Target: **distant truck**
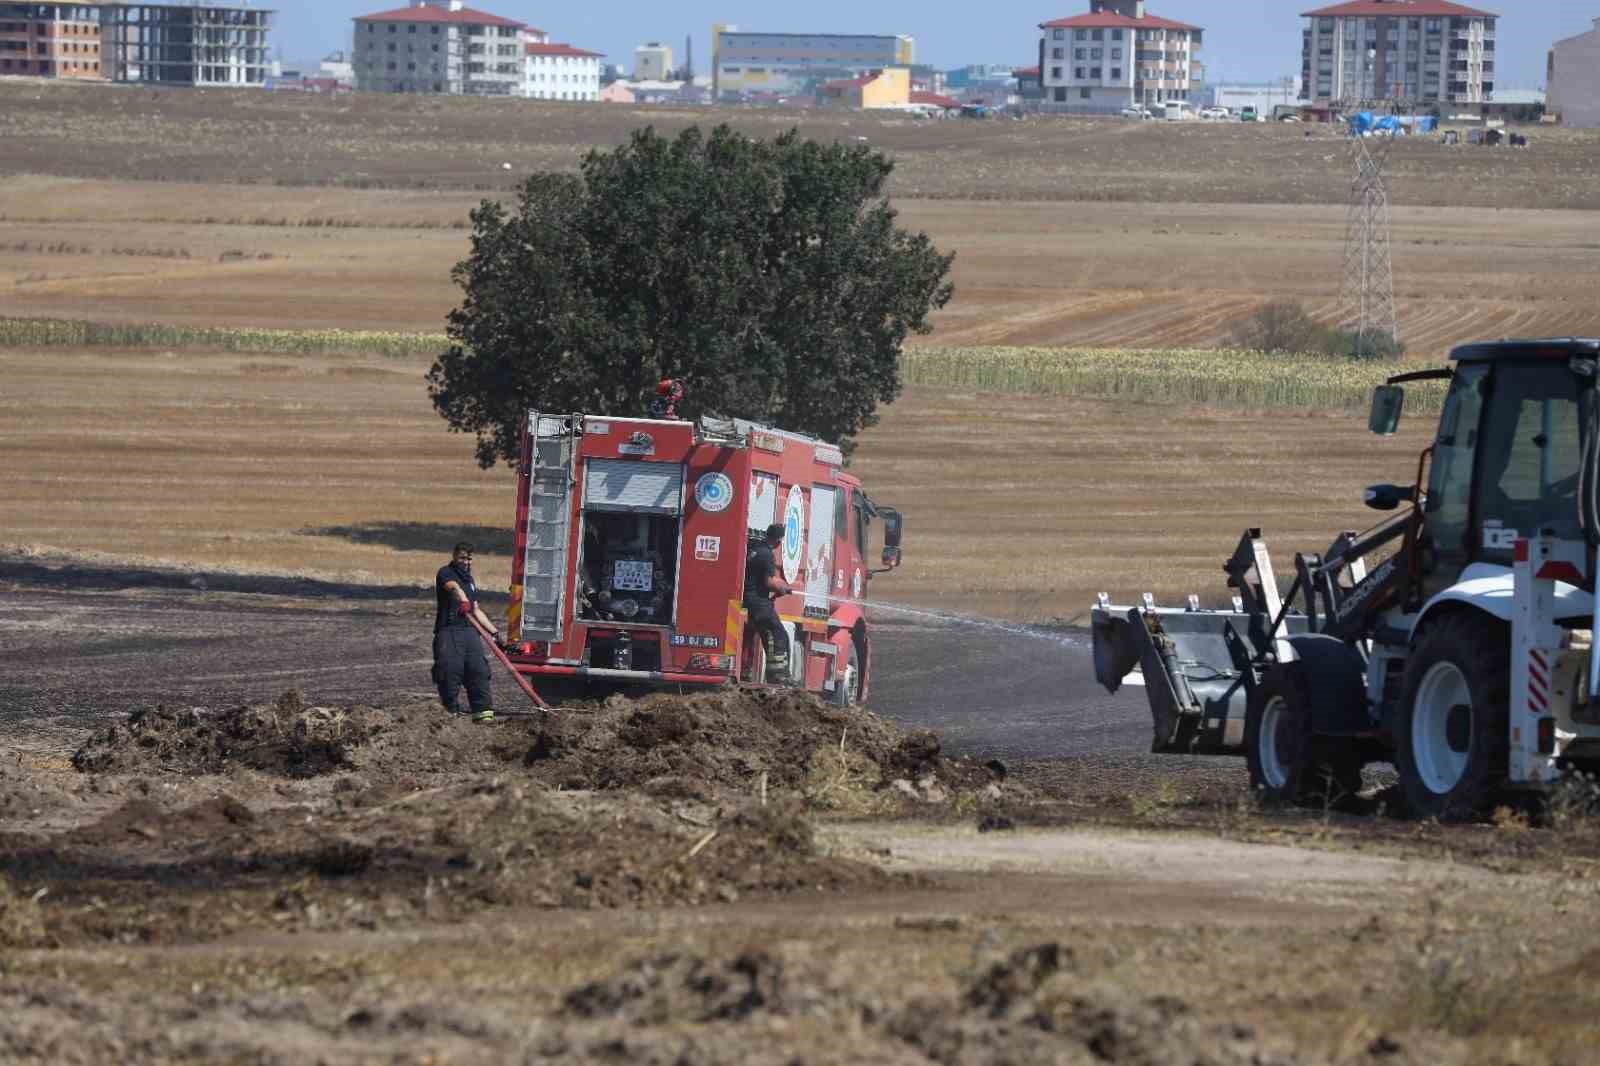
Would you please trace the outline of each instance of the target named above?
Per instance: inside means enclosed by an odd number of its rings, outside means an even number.
[[[867,698],[873,655],[865,602],[871,578],[900,564],[901,516],[870,499],[858,479],[845,471],[839,447],[813,438],[743,421],[650,419],[528,413],[521,444],[507,649],[511,667],[552,701],[616,691],[706,688],[734,683],[765,684],[765,651],[741,604],[749,546],[772,524],[783,524],[786,532],[777,560],[783,577],[797,590],[774,605],[791,641],[791,683],[845,706]],[[877,519],[884,522],[882,570],[868,568],[869,526]]]
[[[1252,106],[1246,106],[1240,109],[1240,122],[1254,123],[1258,121],[1258,113],[1256,108]]]

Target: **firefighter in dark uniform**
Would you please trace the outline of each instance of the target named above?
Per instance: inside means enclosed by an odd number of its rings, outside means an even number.
[[[785,528],[781,523],[767,527],[763,540],[753,545],[748,553],[743,602],[751,623],[761,635],[767,649],[766,680],[770,683],[789,679],[789,640],[773,604],[773,597],[793,593],[792,587],[779,576],[774,550],[784,540]]]
[[[499,630],[479,608],[477,588],[471,574],[473,545],[461,541],[454,546],[451,562],[439,570],[436,577],[436,613],[433,650],[433,678],[446,711],[455,714],[458,691],[465,685],[473,721],[494,722],[489,664],[481,638],[469,620],[476,619],[498,642]]]

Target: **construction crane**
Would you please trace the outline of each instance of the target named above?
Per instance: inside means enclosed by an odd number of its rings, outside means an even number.
[[[1558,339],[1479,343],[1456,348],[1449,367],[1397,375],[1375,391],[1368,428],[1393,435],[1403,414],[1406,385],[1429,379],[1449,382],[1434,442],[1419,457],[1415,484],[1368,488],[1365,503],[1392,516],[1365,533],[1341,532],[1322,555],[1296,555],[1289,592],[1283,595],[1261,530],[1248,530],[1225,566],[1233,608],[1209,611],[1193,596],[1186,607],[1117,607],[1102,593],[1092,612],[1096,678],[1113,693],[1125,682],[1146,685],[1157,752],[1245,755],[1252,785],[1269,803],[1322,805],[1358,791],[1364,764],[1393,762],[1406,808],[1415,817],[1465,817],[1481,812],[1509,791],[1544,789],[1574,771],[1600,771],[1600,659],[1590,654],[1597,618],[1596,549],[1600,544],[1600,418],[1595,397],[1600,340]]]

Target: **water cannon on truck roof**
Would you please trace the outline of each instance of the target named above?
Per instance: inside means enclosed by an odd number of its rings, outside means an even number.
[[[1243,754],[1253,785],[1269,802],[1323,804],[1356,792],[1366,762],[1393,761],[1407,810],[1416,817],[1463,816],[1481,812],[1506,790],[1541,790],[1573,771],[1600,771],[1600,660],[1591,651],[1600,612],[1595,593],[1600,528],[1600,340],[1502,340],[1458,347],[1450,367],[1397,375],[1375,391],[1368,428],[1386,436],[1400,425],[1408,383],[1435,380],[1449,383],[1434,441],[1419,456],[1414,484],[1368,488],[1365,502],[1391,516],[1365,532],[1342,532],[1321,555],[1296,555],[1286,596],[1259,529],[1248,530],[1225,565],[1232,609],[1205,610],[1194,595],[1186,607],[1113,606],[1103,593],[1091,612],[1096,678],[1113,693],[1125,682],[1145,685],[1157,752]]]

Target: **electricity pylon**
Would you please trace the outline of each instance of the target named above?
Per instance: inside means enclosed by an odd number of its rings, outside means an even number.
[[[1395,136],[1389,131],[1362,131],[1351,125],[1350,154],[1354,169],[1346,225],[1343,280],[1339,314],[1341,328],[1355,336],[1357,352],[1370,352],[1374,341],[1381,336],[1398,343],[1399,329],[1393,289],[1393,270],[1390,246],[1391,214],[1383,172]]]

